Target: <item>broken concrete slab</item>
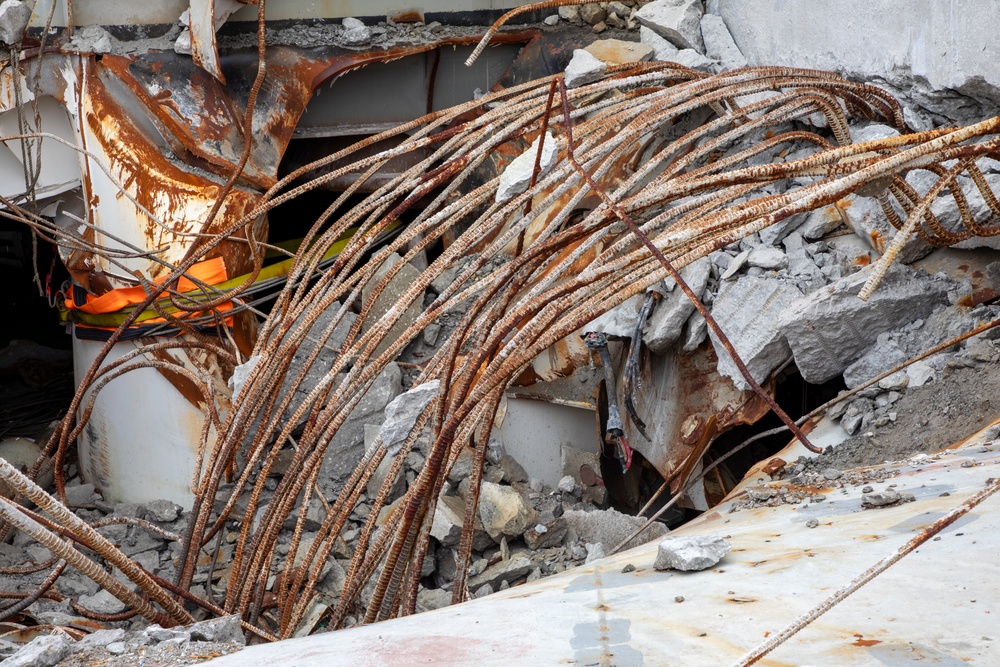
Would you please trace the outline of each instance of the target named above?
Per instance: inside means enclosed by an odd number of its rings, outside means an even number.
[[[755,380],[762,382],[777,368],[791,356],[791,351],[778,326],[778,318],[793,302],[802,297],[802,292],[791,281],[777,277],[761,276],[746,276],[733,282],[723,282],[713,304],[712,313],[722,330],[727,336]],[[709,337],[717,354],[719,373],[732,379],[738,389],[749,389],[748,385],[739,370],[713,332],[709,329]]]
[[[661,570],[701,571],[716,565],[722,558],[732,550],[731,544],[721,537],[716,535],[707,536],[679,537],[668,537],[659,543],[657,556],[654,562],[654,569]]]
[[[603,76],[606,67],[603,62],[585,50],[576,49],[565,71],[565,82],[567,87],[572,88],[595,82]]]
[[[587,46],[584,50],[603,62],[610,64],[619,64],[643,62],[652,59],[654,52],[654,48],[644,43],[615,39],[605,39],[596,41]]]
[[[777,326],[787,339],[802,377],[809,383],[822,383],[839,375],[876,343],[878,335],[927,316],[934,310],[948,304],[948,292],[955,284],[899,265],[893,265],[880,286],[868,301],[861,301],[857,296],[871,272],[869,268],[842,279],[792,303],[781,314]]]
[[[740,51],[721,17],[711,14],[706,14],[701,19],[701,31],[707,56],[719,62],[724,70],[736,69],[747,66],[747,60]]]
[[[636,12],[634,17],[642,25],[652,30],[681,49],[694,49],[703,54],[705,49],[701,28],[701,20],[704,12],[702,3],[698,0],[657,0],[643,6]]]
[[[501,175],[495,197],[495,202],[502,203],[525,191],[530,184],[539,147],[542,142],[542,137],[538,136],[528,149],[516,158],[506,167]],[[558,156],[558,143],[551,133],[547,131],[542,148],[537,179],[543,177],[556,163]],[[567,84],[569,87],[569,68],[567,68]],[[570,66],[574,65],[571,60]],[[599,76],[591,80],[596,80]]]
[[[684,325],[695,310],[695,306],[682,290],[675,288],[662,298],[649,318],[643,332],[643,340],[650,349],[659,354],[665,353],[680,339]],[[693,262],[679,271],[681,276],[693,291],[697,298],[701,298],[707,286],[711,273],[711,261],[707,256]]]

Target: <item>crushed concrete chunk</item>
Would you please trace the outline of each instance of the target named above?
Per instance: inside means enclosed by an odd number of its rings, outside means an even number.
[[[238,615],[231,615],[198,622],[187,627],[192,640],[199,641],[229,643],[244,646],[246,642]]]
[[[805,221],[798,230],[804,239],[812,241],[817,240],[821,238],[840,227],[844,221],[838,208],[835,204],[818,209],[816,209],[807,214]]]
[[[879,507],[891,505],[901,500],[901,494],[894,489],[889,488],[884,491],[880,492],[867,493],[862,495],[862,506],[867,507]]]
[[[645,518],[623,514],[613,509],[588,511],[578,510],[567,510],[563,516],[570,528],[583,542],[592,544],[601,543],[614,548],[638,528],[645,524]],[[627,543],[624,548],[629,549],[651,541],[666,534],[668,530],[663,524],[655,522],[641,534]]]
[[[643,340],[650,349],[659,354],[666,352],[681,337],[684,325],[695,310],[695,306],[682,290],[676,288],[663,297],[650,316],[643,333]],[[695,261],[681,269],[680,274],[698,298],[702,297],[711,274],[711,261],[706,257]]]
[[[877,200],[853,194],[842,200],[841,209],[844,213],[847,226],[860,238],[880,254],[885,252],[897,232],[887,220]],[[897,258],[898,263],[908,264],[929,254],[934,248],[921,239],[918,234],[913,234],[904,245]]]
[[[502,203],[527,190],[530,183],[539,146],[542,139],[538,136],[527,150],[512,161],[500,176],[498,187],[495,197],[496,202]],[[539,167],[540,171],[537,178],[541,178],[555,165],[558,155],[558,147],[557,142],[551,133],[546,133]]]
[[[639,294],[629,299],[601,315],[582,328],[586,332],[598,332],[614,337],[629,338],[633,335],[638,318],[638,313],[642,305],[644,294]]]
[[[710,73],[714,72],[716,68],[716,62],[693,49],[683,49],[672,55],[662,59],[667,62],[673,62],[698,71]]]
[[[734,282],[723,282],[712,308],[713,315],[755,380],[762,383],[771,372],[787,360],[791,354],[788,344],[779,330],[778,317],[803,294],[793,283],[778,278],[746,276]],[[738,368],[712,331],[708,333],[718,357],[718,369],[721,374],[732,379],[737,389],[749,388]]]
[[[362,328],[362,332],[366,332],[373,328],[378,321],[392,309],[399,306],[400,299],[413,283],[419,279],[421,272],[409,263],[405,263],[384,288],[371,305],[371,309]],[[374,359],[392,345],[419,317],[423,309],[422,299],[418,297],[406,306],[402,316],[388,332],[372,354]],[[366,306],[372,297],[375,287],[403,259],[396,253],[392,253],[375,273],[370,282],[364,287],[362,296]]]
[[[635,18],[644,26],[654,31],[681,49],[695,49],[703,53],[705,49],[701,28],[701,19],[704,12],[702,3],[698,0],[658,0],[645,5],[635,13]]]
[[[440,384],[440,380],[433,380],[419,385],[394,398],[385,408],[385,421],[382,425],[380,432],[383,446],[390,456],[395,456],[401,448],[423,411],[437,396]]]
[[[713,566],[732,550],[732,546],[725,540],[718,536],[696,536],[694,537],[668,537],[660,542],[654,568],[658,570],[672,569],[686,571],[700,571]]]
[[[69,655],[72,651],[72,644],[63,633],[38,636],[10,657],[3,661],[3,665],[11,667],[53,667]]]
[[[953,283],[928,276],[899,265],[893,265],[883,282],[868,301],[861,301],[857,296],[870,273],[870,269],[863,270],[795,301],[781,314],[779,327],[790,345],[799,371],[807,382],[819,384],[839,375],[875,344],[878,334],[896,329],[915,320],[926,317],[933,310],[948,303],[947,294]]]
[[[603,76],[606,67],[603,62],[585,50],[576,49],[565,71],[565,82],[567,87],[572,88],[595,82]],[[500,201],[498,192],[498,201]]]
[[[125,611],[127,605],[115,597],[109,592],[104,589],[91,596],[84,596],[79,599],[79,604],[89,610],[95,612],[103,614],[116,614]]]
[[[478,513],[484,529],[491,538],[498,541],[502,536],[519,537],[530,527],[538,524],[538,513],[527,503],[522,495],[513,488],[484,481],[481,488]]]
[[[701,31],[707,56],[721,63],[723,70],[735,69],[747,66],[747,61],[735,43],[722,18],[712,14],[706,14],[701,19]]]
[[[513,557],[486,568],[483,572],[470,578],[467,584],[471,591],[485,585],[490,585],[494,590],[498,590],[503,582],[512,584],[525,577],[534,569],[534,565],[530,559],[524,556],[513,556]]]
[[[117,629],[101,630],[88,634],[77,642],[74,648],[78,650],[83,648],[92,647],[104,647],[113,642],[121,641],[125,636],[125,630],[121,628],[115,628]]]
[[[753,267],[758,267],[767,270],[779,270],[788,267],[788,257],[782,251],[777,248],[763,245],[753,249],[747,259],[747,263]]]
[[[0,41],[10,46],[19,44],[31,18],[32,10],[29,6],[18,0],[5,0],[0,6]]]

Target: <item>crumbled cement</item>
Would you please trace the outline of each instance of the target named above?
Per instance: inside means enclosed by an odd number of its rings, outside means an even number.
[[[657,556],[654,565],[654,569],[661,570],[701,571],[714,566],[727,554],[732,550],[732,546],[725,540],[719,536],[696,536],[692,537],[668,537],[659,543]]]
[[[538,523],[538,513],[525,501],[524,497],[513,488],[484,481],[481,488],[478,511],[478,515],[486,532],[495,540],[499,540],[502,536],[517,537]]]
[[[701,19],[704,12],[702,3],[698,0],[657,0],[641,7],[635,14],[635,18],[642,25],[652,30],[681,49],[695,49],[700,53],[705,53],[705,48],[701,27]]]
[[[355,18],[344,18],[342,22],[344,30],[342,38],[347,45],[353,46],[366,44],[371,40],[372,34],[371,30],[361,21]]]

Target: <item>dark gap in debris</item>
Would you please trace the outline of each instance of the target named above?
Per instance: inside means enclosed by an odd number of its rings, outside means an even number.
[[[40,294],[34,281],[31,234],[24,225],[3,219],[0,223],[0,278],[4,287],[0,296],[0,306],[6,314],[0,333],[0,438],[38,438],[53,420],[60,418],[68,407],[74,392],[72,357],[70,351],[71,341],[58,321],[57,312],[50,307],[48,298]],[[48,288],[54,300],[67,275],[60,261],[52,262],[56,252],[48,243],[39,240],[37,266],[44,287]],[[0,444],[0,456],[29,466],[34,460],[23,460],[10,447],[24,447],[6,440]]]
[[[796,419],[833,398],[846,387],[842,375],[822,384],[811,384],[804,381],[793,363],[777,376],[776,382],[775,399],[792,419]],[[792,437],[786,430],[760,439],[735,454],[720,466],[727,492],[746,475],[752,466],[773,456],[787,445]],[[769,413],[754,424],[738,426],[721,435],[710,447],[705,460],[706,466],[755,435],[782,426],[781,422],[773,413]]]

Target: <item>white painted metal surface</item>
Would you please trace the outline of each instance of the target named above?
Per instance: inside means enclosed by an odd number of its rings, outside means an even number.
[[[562,463],[564,445],[586,452],[599,453],[599,447],[597,418],[595,411],[525,399],[508,398],[506,411],[500,431],[501,438],[508,454],[523,466],[529,476],[540,479],[554,488],[565,474]]]
[[[129,372],[112,381],[102,389],[88,423],[79,437],[79,457],[84,479],[102,490],[104,498],[112,502],[142,503],[158,499],[168,499],[190,508],[193,501],[191,482],[205,414],[187,400],[163,375],[153,368],[141,368]],[[74,367],[77,385],[104,343],[74,339]],[[107,365],[135,348],[134,343],[120,343],[113,348],[106,361]]]
[[[356,629],[259,646],[205,664],[213,667],[449,665],[728,665],[858,575],[1000,475],[1000,442],[985,447],[974,439],[963,448],[939,456],[884,466],[900,475],[876,486],[880,490],[890,483],[916,496],[915,502],[874,510],[861,510],[861,487],[827,490],[826,502],[729,512],[734,501],[726,502],[674,534],[722,534],[733,544],[733,551],[713,569],[695,573],[656,572],[652,567],[657,545],[651,544],[543,580],[454,607]],[[785,643],[762,661],[762,665],[1000,665],[1000,563],[995,559],[1000,535],[1000,498],[993,497]],[[805,525],[813,517],[820,523],[815,529]],[[634,572],[621,572],[628,563],[636,567]]]

